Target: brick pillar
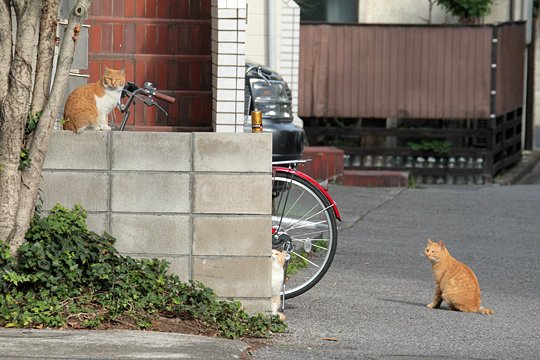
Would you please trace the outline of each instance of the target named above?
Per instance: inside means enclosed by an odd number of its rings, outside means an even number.
[[[244,86],[246,7],[246,0],[211,0],[212,32],[211,36],[212,48],[212,125],[215,132],[243,132],[244,118]]]

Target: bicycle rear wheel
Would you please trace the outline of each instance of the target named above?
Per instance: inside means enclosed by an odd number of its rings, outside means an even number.
[[[286,243],[292,244],[293,248],[287,270],[285,285],[285,299],[293,298],[307,291],[320,281],[328,270],[333,260],[337,245],[337,225],[336,216],[328,199],[314,184],[292,173],[276,170],[273,179],[273,196],[272,239],[274,248],[281,246]]]

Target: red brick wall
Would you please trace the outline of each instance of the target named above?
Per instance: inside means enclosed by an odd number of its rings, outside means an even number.
[[[211,27],[210,0],[94,0],[87,23],[91,26],[89,33],[89,67],[90,81],[95,81],[101,76],[104,65],[116,69],[125,68],[127,81],[133,81],[140,86],[146,81],[152,81],[159,91],[176,98],[175,104],[171,105],[160,102],[169,112],[168,119],[154,108],[148,108],[141,103],[137,104],[127,124],[143,130],[148,126],[168,126],[167,130],[182,131],[207,131],[211,129]]]

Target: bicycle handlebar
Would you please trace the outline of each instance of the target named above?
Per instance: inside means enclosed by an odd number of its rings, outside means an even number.
[[[129,96],[129,94],[139,93],[143,93],[147,96],[155,97],[156,98],[167,102],[171,104],[175,102],[176,98],[160,93],[156,92],[156,89],[151,82],[145,82],[143,87],[141,88],[132,82],[127,82],[124,87],[123,92],[123,96]]]
[[[156,89],[151,82],[145,82],[142,88],[131,82],[127,82],[123,87],[121,98],[128,97],[124,103],[121,99],[117,105],[119,109],[124,115],[121,124],[117,128],[121,131],[123,131],[126,125],[130,112],[131,105],[135,103],[135,99],[141,100],[147,106],[155,106],[168,117],[168,113],[154,98],[165,101],[170,104],[174,103],[176,99],[173,97],[160,93],[156,92]]]
[[[167,102],[171,104],[173,104],[174,103],[176,99],[173,97],[163,94],[156,92],[152,95],[155,97],[159,99]]]

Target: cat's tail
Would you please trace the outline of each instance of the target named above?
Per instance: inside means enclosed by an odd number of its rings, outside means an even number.
[[[490,315],[494,314],[494,312],[493,310],[489,308],[484,308],[483,306],[479,306],[481,307],[479,308],[478,313],[485,315]]]

